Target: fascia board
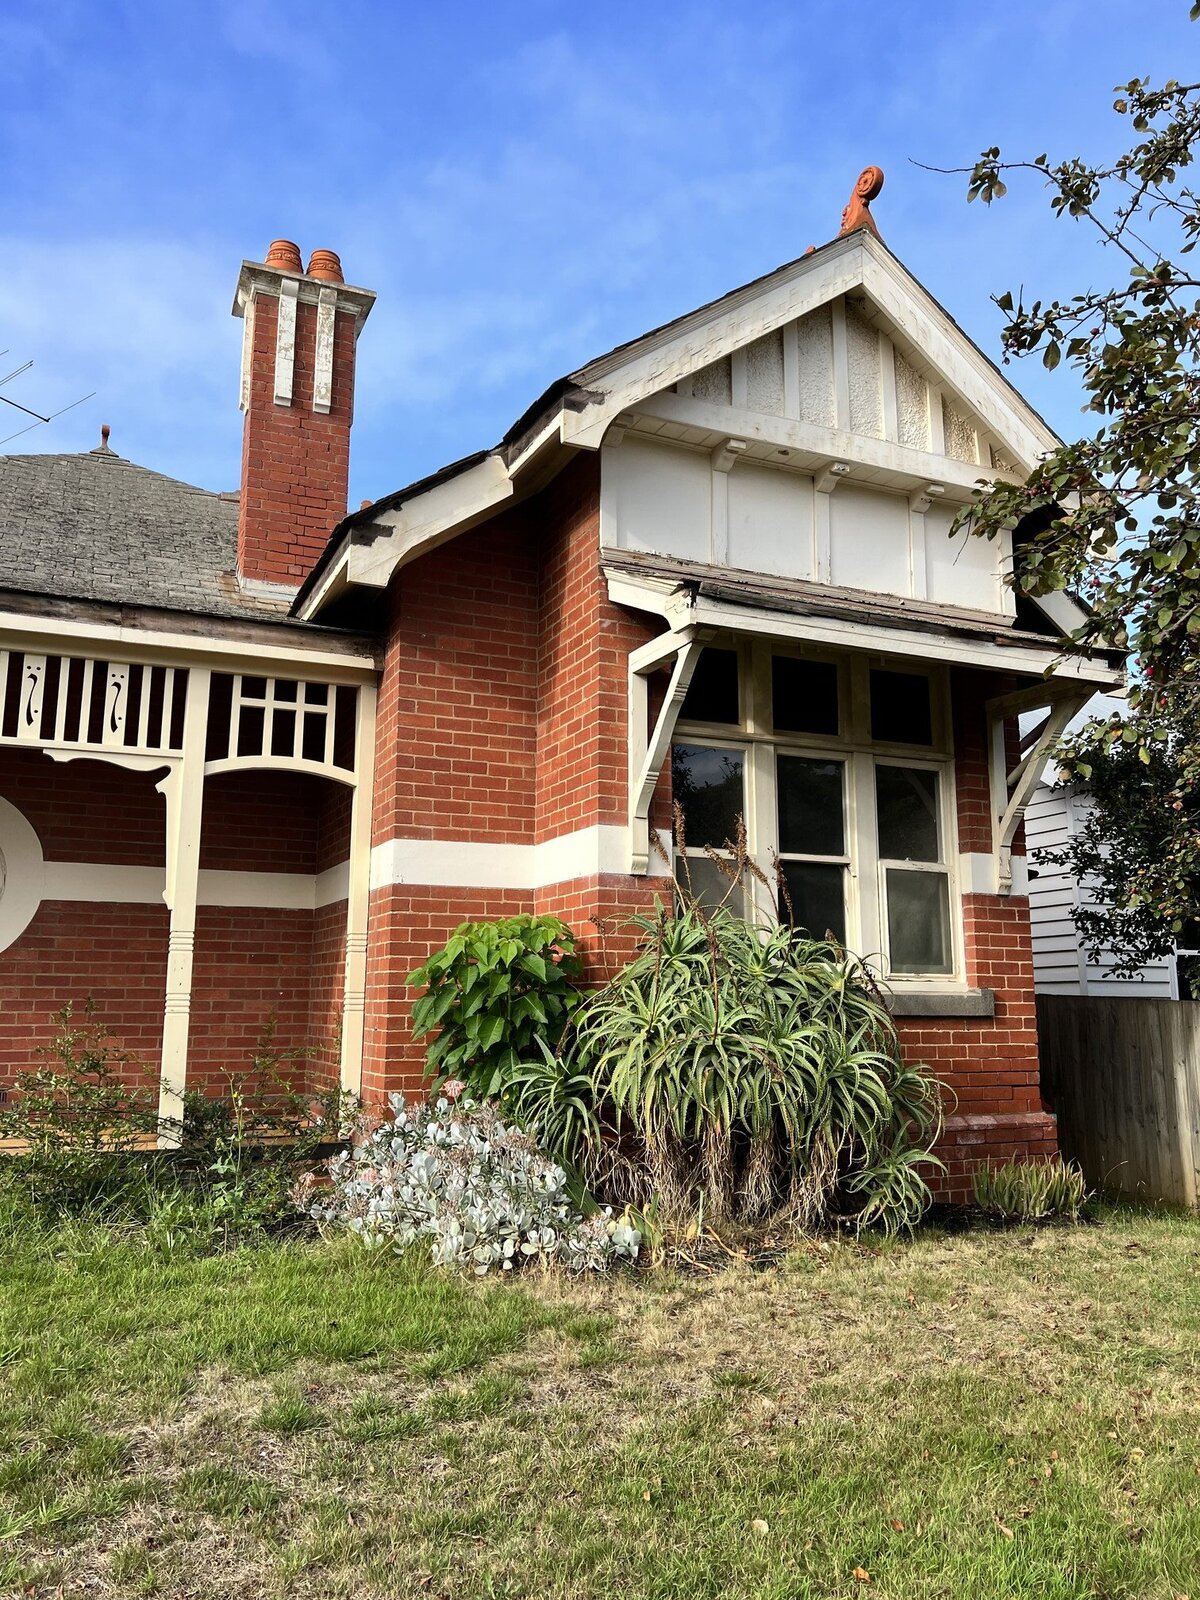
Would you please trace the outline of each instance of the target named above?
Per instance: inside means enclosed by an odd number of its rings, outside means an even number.
[[[1125,681],[1120,670],[1084,658],[1054,655],[1028,647],[972,640],[816,616],[797,616],[695,596],[685,589],[673,588],[668,594],[661,580],[644,580],[619,570],[605,570],[611,600],[665,617],[675,633],[688,627],[798,639],[853,651],[970,665],[1042,678],[1049,666],[1052,679],[1112,688]]]
[[[589,386],[603,393],[603,398],[560,416],[562,442],[586,448],[598,448],[609,425],[623,410],[668,388],[680,380],[861,285],[865,258],[860,236],[848,236],[843,247],[826,250],[807,264],[803,258],[772,286],[757,285],[743,295],[729,296],[718,311],[708,311],[702,319],[675,329],[639,349],[610,373],[597,376],[587,368]]]
[[[295,614],[301,621],[314,621],[325,606],[344,592],[348,585],[348,572],[351,543],[347,539],[338,555],[322,574],[312,591],[306,596],[303,604]]]
[[[698,626],[800,639],[844,649],[973,666],[1040,677],[1050,669],[1051,677],[1109,688],[1123,681],[1121,672],[1101,663],[1022,646],[972,640],[822,617],[784,615],[697,597],[689,618]]]
[[[311,650],[287,644],[282,640],[259,643],[110,624],[0,612],[0,648],[35,649],[40,653],[78,654],[119,647],[122,661],[152,664],[168,660],[181,665],[207,665],[229,672],[244,663],[259,674],[271,663],[290,666],[309,673],[319,669],[323,678],[348,683],[373,682],[376,676],[375,656],[331,651],[316,644]]]
[[[812,259],[794,263],[774,285],[757,285],[727,299],[721,306],[643,345],[609,370],[586,368],[588,386],[602,396],[577,411],[564,410],[558,419],[563,443],[597,449],[609,425],[621,412],[661,395],[678,381],[848,292],[860,287],[935,373],[939,383],[982,420],[1026,469],[1061,442],[921,285],[864,229]]]
[[[1066,635],[1073,633],[1088,621],[1089,614],[1082,604],[1065,591],[1054,591],[1043,596],[1027,595],[1028,600],[1042,611],[1043,615]]]
[[[492,455],[455,477],[437,485],[379,517],[369,526],[376,536],[369,542],[351,542],[346,576],[351,583],[383,588],[397,569],[426,551],[489,517],[515,495],[513,478],[498,453]]]
[[[930,295],[889,254],[867,242],[864,253],[863,288],[870,298],[938,373],[956,397],[977,414],[1029,470],[1045,453],[1058,447],[1062,442],[995,369]]]

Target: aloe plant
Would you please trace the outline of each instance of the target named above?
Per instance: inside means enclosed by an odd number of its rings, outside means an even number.
[[[832,943],[804,938],[789,928],[764,929],[724,909],[709,913],[689,903],[636,919],[643,936],[641,952],[608,986],[583,1001],[558,1055],[527,1071],[519,1085],[518,1113],[541,1140],[590,1184],[637,1205],[651,1201],[682,1213],[702,1202],[709,1216],[756,1220],[783,1209],[805,1225],[819,1224],[841,1209],[885,1230],[912,1225],[930,1200],[925,1172],[940,1165],[930,1151],[942,1125],[939,1087],[927,1069],[903,1063],[893,1021],[864,964]]]

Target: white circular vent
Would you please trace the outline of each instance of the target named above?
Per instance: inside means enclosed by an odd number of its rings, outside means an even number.
[[[23,814],[10,802],[0,797],[0,951],[16,941],[29,925],[41,902],[43,883],[43,853],[37,834]]]

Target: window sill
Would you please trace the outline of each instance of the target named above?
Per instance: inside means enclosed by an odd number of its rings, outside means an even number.
[[[898,1017],[956,1017],[993,1018],[995,1013],[995,992],[989,988],[951,991],[927,991],[904,990],[892,991],[888,996],[887,1002],[892,1014]]]

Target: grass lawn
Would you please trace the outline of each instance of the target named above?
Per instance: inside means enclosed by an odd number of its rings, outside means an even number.
[[[474,1285],[340,1244],[291,1245],[204,1259],[168,1258],[91,1231],[0,1238],[0,1594],[234,1596],[674,1597],[1077,1597],[1200,1598],[1200,1222],[1124,1211],[1081,1229],[921,1235],[914,1243],[812,1246],[771,1270]]]

